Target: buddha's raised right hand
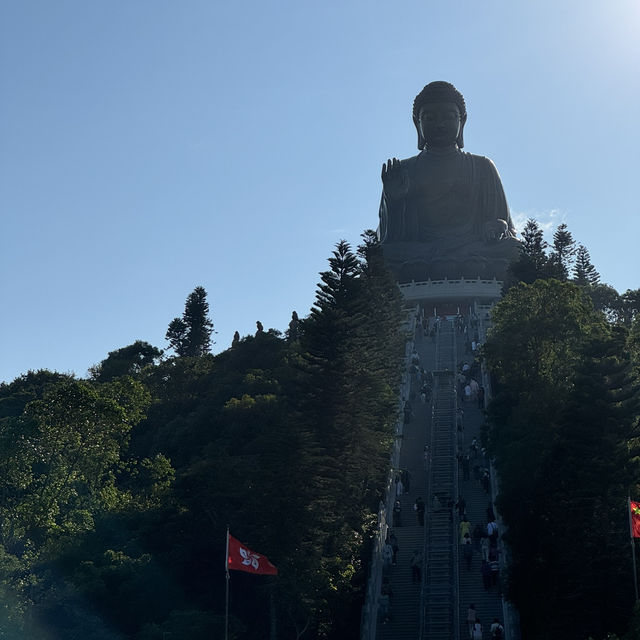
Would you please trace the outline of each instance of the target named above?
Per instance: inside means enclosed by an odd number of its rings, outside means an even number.
[[[396,157],[383,163],[381,176],[383,184],[383,189],[386,196],[391,199],[397,200],[406,196],[409,189],[409,179],[406,170],[402,168],[401,163]]]

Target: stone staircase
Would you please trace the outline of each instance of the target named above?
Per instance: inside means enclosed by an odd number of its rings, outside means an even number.
[[[424,588],[424,612],[423,637],[435,640],[449,640],[456,637],[457,621],[457,559],[456,536],[450,503],[456,499],[457,474],[455,425],[456,409],[455,384],[455,335],[451,322],[442,321],[436,345],[431,430],[431,460],[429,478],[429,495],[428,528],[425,551],[426,565]]]
[[[412,478],[410,490],[400,497],[402,508],[402,526],[394,528],[400,549],[397,562],[388,576],[392,591],[390,620],[377,624],[376,640],[467,640],[466,614],[468,606],[473,602],[484,629],[484,638],[490,639],[489,628],[494,617],[502,620],[502,602],[498,586],[486,591],[483,586],[480,554],[474,554],[470,571],[462,559],[458,530],[459,519],[448,506],[463,495],[467,504],[467,516],[472,524],[486,524],[486,511],[490,498],[475,481],[472,473],[468,481],[458,473],[457,446],[467,448],[474,436],[480,440],[480,429],[483,419],[482,411],[473,403],[464,403],[458,400],[456,392],[457,364],[465,359],[463,340],[458,340],[452,322],[442,321],[436,340],[421,337],[416,344],[423,368],[433,372],[432,404],[422,404],[416,389],[412,389],[411,399],[415,416],[404,428],[399,467],[409,470]],[[412,582],[410,559],[415,549],[423,551],[424,562],[421,585]],[[427,507],[424,527],[418,523],[413,505],[418,495],[424,499]],[[464,409],[464,434],[457,433],[456,419],[458,405]],[[426,465],[424,455],[424,444],[430,445],[430,460]]]
[[[481,553],[474,552],[470,570],[466,569],[466,564],[460,556],[459,585],[459,615],[461,623],[460,638],[467,639],[466,622],[468,605],[473,603],[483,627],[484,638],[490,638],[490,626],[495,617],[503,622],[503,606],[500,585],[491,587],[488,591],[484,588],[481,571],[482,560]],[[465,481],[461,471],[459,475],[458,492],[466,500],[466,515],[471,524],[471,530],[478,523],[485,527],[487,522],[487,508],[491,503],[491,488],[488,494],[474,478],[473,470],[471,470],[470,479]],[[460,440],[460,447],[467,452],[474,438],[481,443],[481,428],[484,421],[483,409],[478,406],[477,401],[460,401],[459,406],[464,412],[464,431]],[[457,363],[473,359],[472,353],[465,353],[465,344],[461,339],[456,346]],[[477,464],[481,468],[490,468],[490,462],[479,453],[477,458],[471,460],[471,467]],[[461,557],[461,545],[458,549]]]

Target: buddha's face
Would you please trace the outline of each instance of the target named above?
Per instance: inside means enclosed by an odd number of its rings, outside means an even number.
[[[420,110],[418,124],[422,136],[426,142],[427,147],[432,148],[446,148],[455,144],[460,134],[462,125],[460,110],[456,104],[452,102],[436,102],[423,105]]]

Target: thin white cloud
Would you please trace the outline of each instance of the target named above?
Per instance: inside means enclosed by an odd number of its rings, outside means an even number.
[[[559,209],[552,209],[547,211],[512,212],[512,219],[518,233],[521,234],[525,226],[528,219],[532,218],[536,220],[543,232],[545,241],[551,244],[553,241],[553,235],[558,226],[564,222],[566,218],[566,214]]]

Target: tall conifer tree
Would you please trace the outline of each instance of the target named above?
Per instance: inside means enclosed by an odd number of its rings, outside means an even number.
[[[571,266],[573,262],[573,258],[576,252],[575,241],[566,224],[562,223],[554,233],[553,242],[553,250],[549,258],[549,275],[563,281],[567,280],[569,276]]]
[[[529,218],[522,233],[522,242],[519,256],[509,266],[504,288],[505,292],[520,281],[531,285],[536,279],[548,277],[549,269],[549,259],[546,254],[545,250],[548,246],[543,236],[543,232],[535,218]]]
[[[589,253],[586,247],[582,244],[577,247],[575,262],[573,268],[573,278],[575,283],[580,286],[591,285],[597,285],[600,280],[600,276],[591,261]]]
[[[207,301],[207,294],[203,286],[198,286],[188,297],[185,304],[185,308],[182,318],[176,318],[170,323],[166,334],[166,338],[177,356],[185,356],[196,357],[209,353],[211,345],[211,337],[213,330],[213,324],[209,317],[209,305]]]

